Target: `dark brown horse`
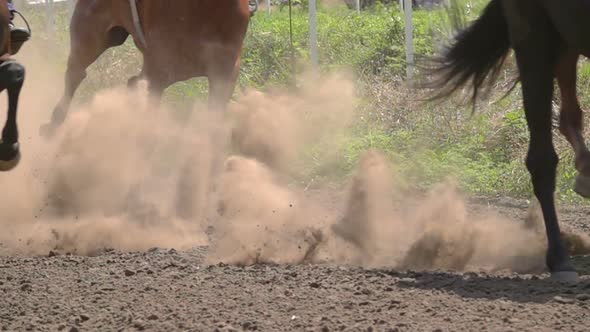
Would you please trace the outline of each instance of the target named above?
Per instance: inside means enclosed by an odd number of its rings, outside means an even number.
[[[251,14],[248,0],[176,0],[172,1],[160,0],[78,0],[70,24],[71,49],[66,72],[64,94],[53,112],[51,122],[40,129],[42,134],[51,135],[58,126],[65,120],[72,99],[78,87],[86,75],[86,70],[106,49],[123,44],[130,34],[143,56],[143,67],[141,73],[129,80],[129,86],[134,86],[140,78],[148,80],[150,93],[158,99],[165,89],[176,82],[200,76],[206,76],[209,81],[209,107],[223,110],[231,97],[239,71],[241,53]]]
[[[0,171],[9,171],[16,167],[20,159],[20,153],[18,139],[17,112],[20,92],[24,82],[25,74],[25,68],[10,57],[17,51],[20,45],[12,44],[9,25],[10,19],[10,15],[6,0],[0,0],[0,91],[7,90],[8,94],[8,111],[0,142]]]
[[[590,197],[590,155],[582,135],[582,113],[578,102],[576,90],[577,62],[580,55],[590,57],[590,0],[492,0],[478,19],[456,36],[453,43],[440,58],[434,74],[442,74],[442,79],[433,81],[436,88],[440,89],[436,97],[446,97],[468,83],[472,86],[474,103],[478,91],[494,79],[510,50],[514,49],[523,94],[524,110],[530,134],[530,140],[526,163],[531,176],[534,192],[541,205],[545,222],[548,245],[546,264],[553,277],[563,280],[575,280],[577,275],[561,238],[554,197],[558,159],[552,140],[552,99],[554,91],[554,80],[557,79],[562,99],[560,114],[560,130],[572,146],[575,153],[575,166],[579,173],[574,190],[584,197]]]

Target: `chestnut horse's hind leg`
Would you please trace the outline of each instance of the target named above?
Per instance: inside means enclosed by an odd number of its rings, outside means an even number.
[[[128,79],[127,83],[127,87],[131,89],[135,89],[137,87],[140,80],[145,79],[145,77],[142,70],[142,72],[141,73]]]
[[[563,242],[560,236],[560,232],[554,199],[554,194],[556,182],[556,170],[558,162],[558,157],[555,151],[552,139],[552,104],[554,73],[558,61],[559,40],[549,22],[544,18],[538,18],[536,29],[538,33],[532,34],[514,49],[521,78],[525,113],[530,133],[530,140],[526,163],[528,169],[531,175],[534,192],[541,206],[545,224],[548,243],[546,258],[546,264],[554,278],[568,281],[577,280],[577,275],[571,263]]]
[[[576,93],[577,70],[578,54],[570,50],[566,55],[562,57],[557,68],[556,74],[562,98],[561,102],[560,119],[560,131],[572,146],[575,156],[575,166],[580,174],[577,176],[574,190],[583,197],[590,197],[590,153],[585,143],[583,135],[583,116]]]
[[[225,111],[233,93],[239,72],[240,61],[238,58],[237,61],[228,63],[224,66],[218,66],[217,70],[213,70],[208,74],[209,92],[208,102],[210,110],[219,111]]]
[[[20,93],[25,77],[25,68],[17,62],[12,61],[8,61],[0,64],[0,90],[6,89],[8,93],[8,112],[5,125],[2,131],[2,138],[0,142],[0,171],[8,171],[16,167],[20,159],[20,153],[18,141],[17,112]]]
[[[137,87],[140,80],[146,80],[148,85],[147,84],[148,94],[154,107],[160,104],[163,93],[171,84],[175,83],[174,77],[171,77],[168,72],[162,70],[157,61],[144,54],[144,63],[140,73],[130,78],[127,83],[127,88],[134,89]]]
[[[208,180],[210,174],[214,173],[221,167],[223,160],[218,152],[225,150],[227,141],[223,129],[219,129],[218,125],[215,123],[210,127],[211,143],[215,145],[214,152],[210,159],[202,159],[210,157],[206,154],[198,151],[187,159],[185,164],[182,168],[177,187],[177,196],[176,213],[178,217],[187,220],[193,220],[202,216],[202,210],[206,205],[203,201],[207,199],[207,193],[215,187],[215,183]],[[239,72],[239,58],[237,61],[229,60],[217,63],[208,74],[209,90],[208,104],[214,121],[222,116],[232,95]],[[208,163],[200,166],[207,169],[201,170],[194,171],[198,161]],[[202,172],[208,173],[206,176]]]
[[[100,23],[92,24],[86,21],[93,19],[80,15],[73,17],[71,27],[71,48],[65,78],[65,89],[62,97],[53,111],[51,119],[49,123],[42,126],[40,130],[42,135],[46,137],[51,137],[59,126],[64,122],[70,107],[72,99],[77,89],[86,76],[86,70],[107,48],[120,45],[126,40],[128,34],[123,28],[115,27],[109,31],[102,27]]]

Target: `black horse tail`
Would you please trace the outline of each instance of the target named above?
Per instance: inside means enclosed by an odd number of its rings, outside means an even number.
[[[482,15],[474,22],[455,36],[451,45],[443,51],[442,56],[433,59],[433,66],[429,71],[430,77],[437,77],[425,86],[439,91],[429,100],[435,100],[449,96],[469,83],[472,87],[471,101],[474,106],[479,93],[487,79],[490,85],[495,81],[508,55],[511,46],[507,22],[504,13],[501,0],[492,0],[486,7]]]

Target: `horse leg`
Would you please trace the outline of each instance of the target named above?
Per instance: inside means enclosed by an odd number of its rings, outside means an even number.
[[[238,75],[239,74],[240,60],[238,59],[233,63],[228,63],[224,65],[219,65],[216,69],[211,71],[208,75],[209,89],[209,93],[208,102],[210,110],[222,112],[226,110],[227,105],[234,91]]]
[[[124,29],[117,27],[113,28],[109,31],[102,30],[99,26],[90,26],[87,22],[83,22],[84,17],[76,16],[72,22],[71,27],[71,51],[68,59],[68,63],[65,78],[65,90],[62,97],[54,109],[49,123],[42,126],[40,130],[42,136],[47,137],[52,137],[56,129],[64,122],[70,107],[72,99],[79,86],[86,77],[86,69],[97,60],[100,55],[107,49],[111,47],[121,45],[129,35]]]
[[[137,88],[139,81],[143,79],[146,79],[146,74],[145,76],[146,70],[146,63],[145,54],[144,57],[144,63],[140,73],[128,79],[127,84],[128,89],[133,89]]]
[[[521,79],[525,113],[530,134],[529,148],[526,160],[526,165],[531,175],[534,192],[541,206],[544,219],[548,244],[546,256],[546,264],[553,277],[563,280],[577,280],[577,275],[571,263],[563,242],[560,236],[560,228],[558,222],[554,199],[558,158],[552,142],[552,103],[554,72],[557,61],[558,38],[551,29],[548,22],[537,22],[540,27],[536,27],[538,33],[532,34],[515,48],[516,57]]]
[[[222,160],[217,152],[212,155],[200,152],[190,154],[181,169],[177,189],[176,215],[180,218],[186,220],[194,220],[203,215],[209,190],[214,190],[215,182],[209,180],[216,169],[220,168]],[[214,121],[210,128],[211,142],[216,147],[210,146],[213,151],[223,151],[226,146],[224,136],[224,132],[215,121],[221,118],[231,97],[239,71],[239,62],[228,62],[227,66],[218,65],[208,74],[209,90],[208,106]]]
[[[576,52],[570,50],[561,60],[557,68],[556,74],[562,98],[562,102],[560,112],[560,131],[571,145],[574,151],[575,166],[580,174],[576,177],[576,181],[574,189],[578,194],[586,198],[590,197],[590,153],[586,145],[582,134],[583,128],[583,116],[576,93],[577,71],[577,64],[579,56]]]
[[[150,100],[153,106],[159,106],[164,92],[166,89],[176,81],[167,71],[162,69],[157,60],[144,56],[144,64],[141,73],[131,78],[128,82],[131,86],[136,85],[140,80],[145,79],[148,83],[147,87]]]
[[[0,90],[6,89],[8,93],[8,112],[5,125],[2,131],[2,138],[0,142],[0,171],[8,171],[16,167],[20,160],[20,151],[18,141],[17,110],[20,93],[25,77],[25,68],[17,62],[9,61],[0,65]]]
[[[221,121],[223,117],[234,90],[239,72],[239,59],[232,61],[226,61],[224,66],[218,66],[217,70],[210,72],[208,76],[209,86],[209,91],[208,106],[212,117],[217,121]],[[229,143],[228,138],[223,128],[214,124],[211,128],[211,140],[216,146],[216,151],[224,151]],[[212,166],[215,169],[220,166],[220,160],[215,160]]]
[[[139,81],[145,78],[143,72],[140,73],[140,74],[133,76],[127,81],[127,87],[130,89],[135,89],[138,85]]]
[[[208,106],[211,114],[214,118],[214,120],[221,121],[223,117],[234,90],[239,72],[240,60],[238,59],[232,62],[227,61],[225,66],[220,66],[218,70],[211,72],[208,77],[209,85],[209,93]],[[216,146],[216,151],[225,151],[229,143],[228,136],[221,126],[214,124],[211,130],[211,140]],[[221,166],[221,161],[216,157],[212,164],[213,171]]]
[[[81,47],[78,49],[74,49],[69,57],[65,80],[65,90],[62,97],[54,109],[49,123],[43,125],[40,130],[41,135],[45,137],[52,137],[54,134],[56,129],[64,122],[70,107],[74,94],[81,83],[86,77],[86,68],[95,61],[105,48],[82,49]]]

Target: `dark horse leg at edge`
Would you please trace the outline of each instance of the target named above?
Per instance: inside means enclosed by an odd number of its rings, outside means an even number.
[[[3,128],[0,143],[0,171],[9,171],[15,168],[20,160],[20,153],[18,139],[17,112],[20,92],[24,82],[25,75],[25,71],[24,67],[9,57],[13,52],[13,48],[11,44],[10,27],[10,14],[6,0],[0,0],[0,92],[6,90],[8,94],[8,113],[6,118],[6,122]]]
[[[554,199],[558,158],[552,140],[552,99],[554,91],[554,80],[557,79],[562,99],[560,114],[560,131],[570,143],[575,153],[575,166],[579,173],[576,180],[575,191],[582,196],[590,198],[590,155],[582,135],[582,114],[576,94],[576,66],[579,55],[590,56],[590,20],[586,19],[590,11],[590,0],[492,0],[478,19],[456,36],[452,44],[436,61],[431,75],[440,77],[426,84],[438,90],[432,99],[447,97],[467,84],[471,84],[474,103],[485,82],[492,84],[510,50],[514,49],[523,95],[524,109],[530,136],[526,165],[530,173],[535,195],[540,203],[543,214],[548,244],[546,255],[546,264],[553,278],[562,281],[576,281],[578,277],[561,237]]]

